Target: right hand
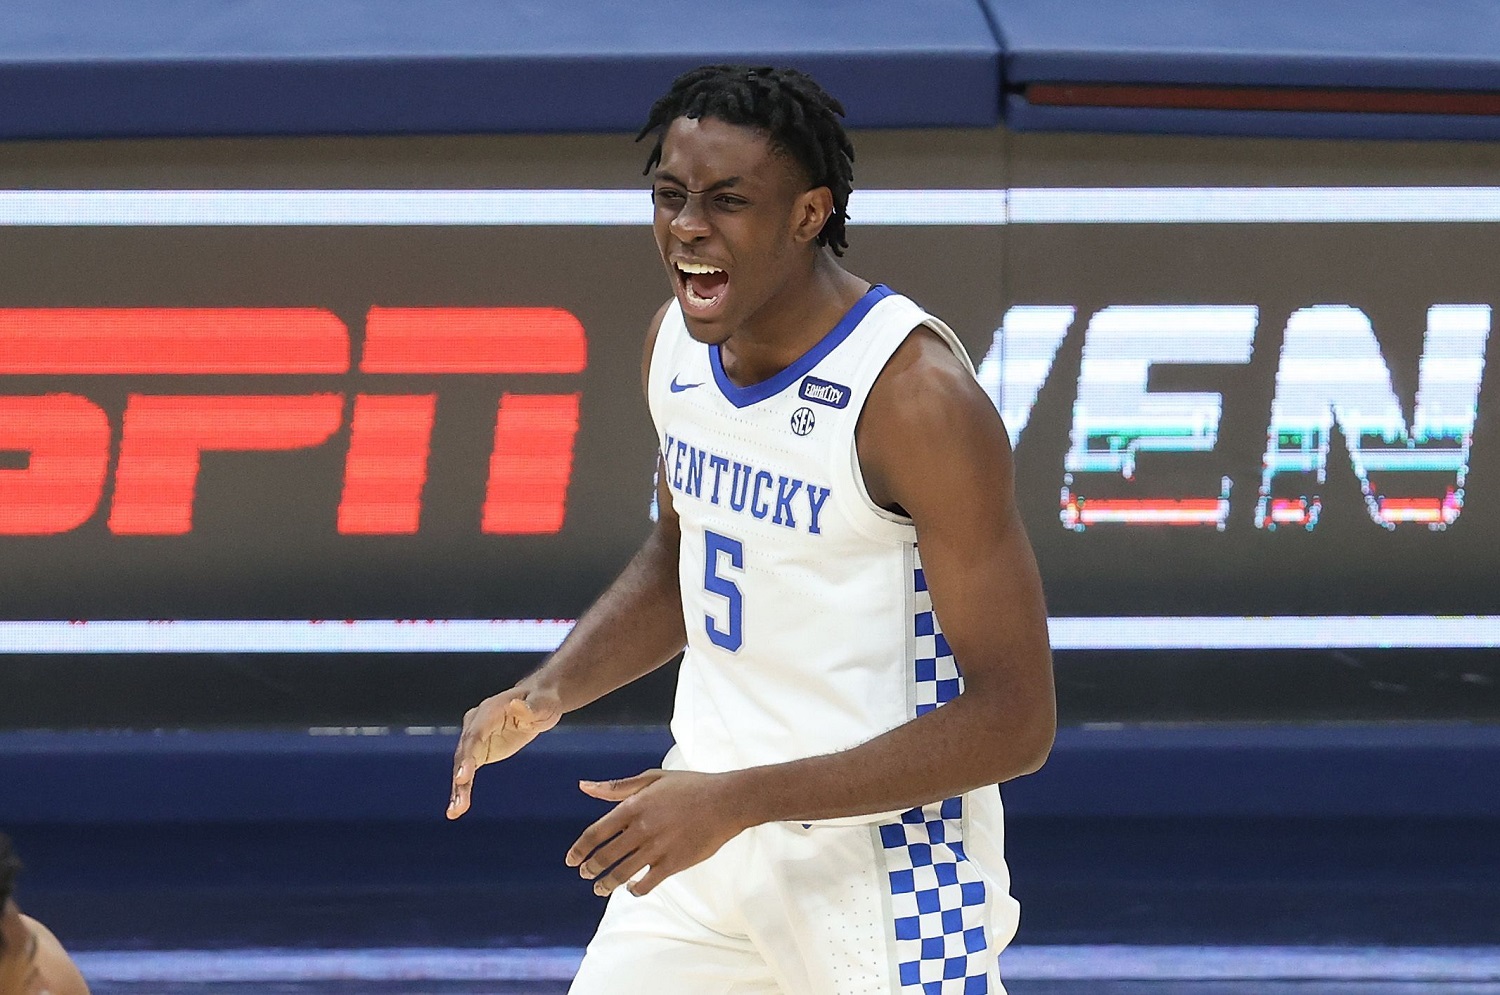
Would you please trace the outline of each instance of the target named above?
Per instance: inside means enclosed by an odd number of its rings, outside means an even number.
[[[480,766],[509,758],[540,734],[554,727],[562,716],[562,707],[556,696],[548,692],[514,688],[486,699],[465,714],[462,731],[455,752],[450,800],[446,813],[449,820],[457,819],[468,810],[475,773]]]

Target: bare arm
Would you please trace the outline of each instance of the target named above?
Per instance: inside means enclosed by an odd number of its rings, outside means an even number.
[[[935,336],[920,330],[898,349],[873,390],[859,427],[859,456],[873,501],[906,511],[916,525],[924,572],[938,620],[964,676],[964,693],[943,706],[862,745],[843,752],[738,772],[736,785],[747,823],[844,817],[913,807],[1035,771],[1045,761],[1055,733],[1055,698],[1040,575],[1013,499],[1013,467],[1006,434],[990,400]]]
[[[679,525],[665,486],[658,486],[658,522],[626,568],[583,615],[555,653],[536,671],[515,686],[532,694],[545,694],[556,698],[562,713],[573,711],[662,666],[682,650],[686,642],[678,579]]]
[[[897,350],[871,393],[857,433],[860,459],[870,496],[881,506],[901,509],[913,519],[935,612],[964,676],[964,692],[941,707],[856,747],[832,754],[715,775],[652,771],[621,781],[584,787],[591,794],[621,803],[582,835],[567,858],[604,894],[651,866],[630,888],[642,895],[670,874],[703,860],[739,831],[766,822],[840,818],[915,807],[1034,771],[1045,761],[1055,733],[1055,700],[1041,581],[1014,502],[1012,461],[1006,434],[994,408],[972,377],[933,334],[918,330]]]
[[[542,732],[552,728],[566,712],[573,711],[662,666],[684,647],[686,640],[678,581],[679,523],[663,473],[659,471],[657,493],[658,519],[650,535],[617,579],[595,601],[556,650],[539,669],[512,688],[484,700],[466,713],[455,755],[448,818],[458,818],[469,808],[474,776],[480,766],[509,758]],[[643,384],[648,378],[651,353],[666,307],[657,312],[648,331],[642,367]]]

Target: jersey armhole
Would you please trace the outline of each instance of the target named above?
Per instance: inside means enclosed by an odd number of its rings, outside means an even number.
[[[678,304],[674,299],[668,305],[658,326],[652,349],[647,378],[647,403],[654,424],[658,416],[659,400],[666,392],[664,380],[678,346],[677,326],[681,323]],[[659,424],[656,433],[661,434]]]
[[[859,413],[850,422],[847,444],[849,481],[852,485],[852,496],[841,503],[850,522],[861,533],[874,540],[907,543],[915,542],[915,525],[909,517],[895,513],[876,504],[868,491],[859,459],[857,442]],[[901,345],[921,327],[928,327],[942,340],[972,375],[974,371],[971,359],[953,331],[939,319],[919,311],[920,317],[892,346],[884,355],[873,353],[871,357],[879,357],[879,368],[870,381],[872,387]],[[867,392],[860,405],[861,413],[868,398]]]
[[[874,515],[880,521],[906,529],[914,529],[914,523],[909,517],[893,512],[877,504],[869,494],[859,460],[856,434],[848,448],[851,475],[854,483],[854,490],[862,510],[866,513]]]

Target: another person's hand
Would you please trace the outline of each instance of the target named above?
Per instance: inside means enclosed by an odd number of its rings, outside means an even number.
[[[488,698],[467,712],[455,753],[450,800],[446,814],[449,819],[457,819],[469,809],[474,777],[479,767],[509,758],[540,734],[554,727],[562,716],[561,705],[556,696],[545,692],[513,688]]]
[[[586,830],[567,853],[566,864],[579,868],[582,878],[595,880],[594,891],[602,896],[627,883],[632,894],[645,895],[667,877],[703,861],[747,827],[727,775],[680,771],[650,770],[632,777],[604,782],[580,781],[580,789],[592,797],[620,803]],[[632,880],[646,867],[650,869],[637,880]]]

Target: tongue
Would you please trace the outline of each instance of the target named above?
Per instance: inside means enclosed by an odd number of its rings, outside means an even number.
[[[692,274],[687,277],[695,295],[704,300],[716,298],[721,293],[728,281],[727,273],[720,272],[704,274]]]

